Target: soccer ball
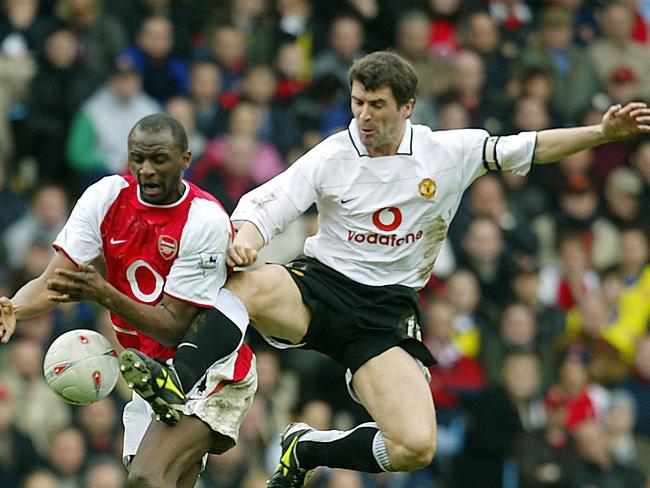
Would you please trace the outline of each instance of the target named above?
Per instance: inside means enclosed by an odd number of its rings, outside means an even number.
[[[105,398],[114,388],[119,376],[119,366],[116,351],[107,339],[102,335],[92,330],[79,329],[67,332],[58,337],[51,345],[45,355],[44,364],[44,373],[45,379],[50,388],[67,402],[76,405],[86,405]]]

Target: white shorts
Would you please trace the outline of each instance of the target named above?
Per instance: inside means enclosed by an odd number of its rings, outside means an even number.
[[[203,379],[199,380],[195,386],[188,394],[188,401],[180,410],[186,415],[194,415],[210,426],[212,430],[231,438],[236,444],[240,427],[253,401],[253,397],[257,387],[257,378],[255,360],[253,356],[250,369],[245,377],[241,381],[234,383],[228,381],[230,377],[226,375],[222,364],[216,362],[206,373],[206,383],[202,385]],[[150,422],[155,419],[155,415],[149,404],[137,394],[133,393],[132,400],[124,407],[123,418],[124,429],[123,460],[125,466],[129,467],[131,459],[136,453]],[[200,386],[205,386],[203,394],[199,393]],[[204,466],[207,459],[207,453],[204,459]]]

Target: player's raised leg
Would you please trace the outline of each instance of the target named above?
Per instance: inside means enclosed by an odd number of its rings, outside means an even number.
[[[236,273],[230,276],[225,286],[241,300],[246,308],[251,322],[259,332],[269,337],[279,338],[294,344],[300,343],[307,333],[312,313],[304,303],[299,289],[289,274],[291,272],[301,272],[297,270],[290,271],[281,265],[266,265],[254,270]]]
[[[367,361],[353,376],[353,389],[376,422],[362,424],[348,431],[318,431],[303,423],[291,425],[282,436],[282,457],[269,483],[269,488],[286,488],[303,486],[312,470],[319,466],[324,466],[369,472],[392,471],[408,471],[426,466],[431,462],[436,448],[436,423],[434,406],[425,375],[414,358],[400,347],[395,347]]]

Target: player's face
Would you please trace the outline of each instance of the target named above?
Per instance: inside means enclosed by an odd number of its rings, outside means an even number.
[[[396,153],[405,130],[406,119],[410,117],[414,103],[413,99],[409,100],[406,104],[399,107],[389,87],[381,87],[376,90],[366,90],[362,84],[356,80],[352,82],[351,99],[351,108],[358,125],[360,138],[371,156],[384,156]]]
[[[138,181],[141,197],[145,202],[158,205],[176,202],[182,195],[185,187],[182,181],[182,173],[189,165],[192,154],[188,151],[182,152],[175,142],[169,129],[155,133],[143,132],[136,129],[130,136],[128,149],[129,167],[133,175]]]

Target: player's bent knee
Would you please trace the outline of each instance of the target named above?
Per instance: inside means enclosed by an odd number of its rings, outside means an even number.
[[[436,441],[435,436],[422,436],[407,440],[399,444],[394,444],[389,451],[389,456],[392,467],[396,471],[409,471],[419,469],[427,466],[432,462],[436,449]]]

